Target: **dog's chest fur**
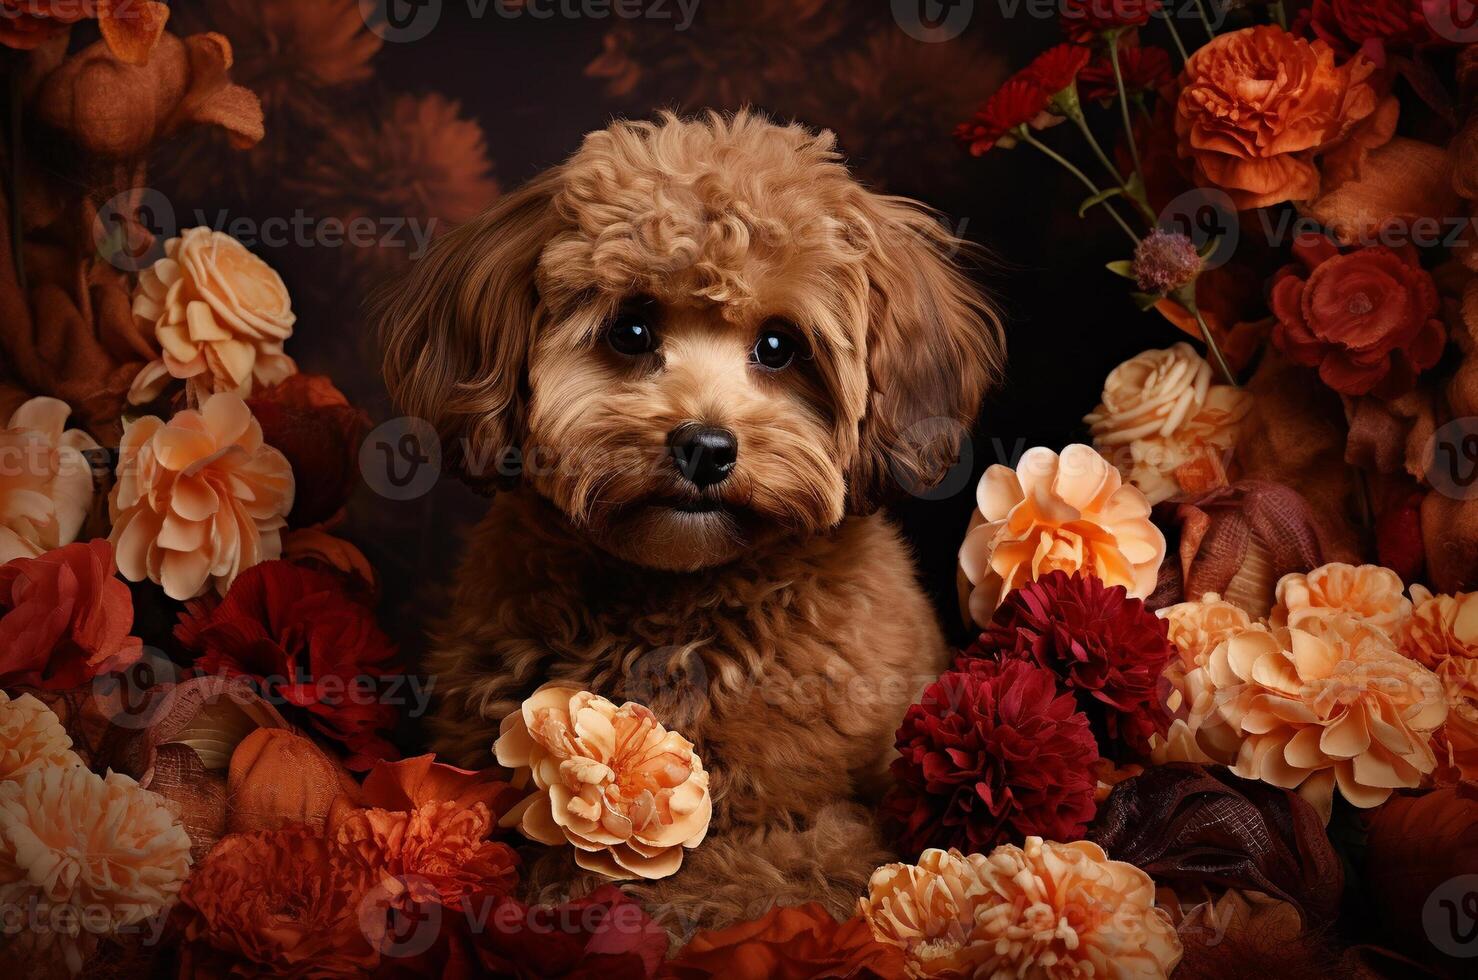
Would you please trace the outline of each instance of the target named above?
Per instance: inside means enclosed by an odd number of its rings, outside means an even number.
[[[560,679],[618,701],[637,700],[694,742],[711,776],[716,805],[715,829],[810,812],[825,803],[872,793],[881,781],[896,726],[908,706],[945,665],[947,649],[900,537],[882,517],[850,519],[832,533],[779,545],[721,569],[685,574],[655,572],[615,562],[577,536],[548,504],[522,492],[500,496],[473,536],[460,573],[452,611],[434,642],[430,665],[439,704],[432,725],[438,752],[463,766],[485,766],[501,719],[542,683]]]

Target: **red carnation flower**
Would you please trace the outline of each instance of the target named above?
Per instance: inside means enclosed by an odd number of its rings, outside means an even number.
[[[85,685],[100,673],[122,670],[137,661],[142,653],[141,639],[128,634],[133,624],[133,604],[128,586],[117,578],[112,546],[104,539],[76,542],[32,558],[17,558],[0,567],[0,685],[8,687],[19,685],[59,690]]]
[[[1106,31],[1144,26],[1163,6],[1162,0],[1063,0],[1061,23],[1064,33],[1073,41],[1084,43],[1094,41]]]
[[[1149,735],[1167,731],[1169,721],[1158,695],[1158,681],[1172,653],[1167,625],[1119,586],[1107,587],[1094,576],[1054,571],[1010,594],[995,615],[992,625],[957,662],[957,668],[979,659],[1026,660],[1055,672],[1078,697],[1080,706],[1109,739],[1122,740],[1141,750],[1147,750]]]
[[[1167,51],[1158,47],[1133,44],[1121,44],[1119,51],[1120,68],[1127,94],[1132,95],[1159,90],[1172,83],[1174,76],[1171,58]],[[1118,89],[1111,61],[1106,55],[1100,55],[1080,72],[1079,81],[1082,97],[1086,100],[1108,100],[1118,98]]]
[[[981,156],[998,144],[1009,146],[1007,138],[1011,131],[1021,126],[1030,125],[1047,111],[1053,93],[1048,92],[1034,79],[1019,75],[1006,82],[975,114],[972,119],[959,125],[955,132],[956,139],[967,147],[973,156]]]
[[[396,753],[378,733],[396,723],[396,709],[380,700],[380,687],[397,654],[393,645],[377,625],[371,610],[348,593],[342,577],[282,561],[267,561],[241,572],[223,599],[207,598],[188,603],[174,634],[185,647],[200,654],[195,664],[203,673],[253,677],[263,687],[264,697],[299,710],[306,725],[347,748],[349,768],[362,770]]]
[[[293,528],[312,526],[330,520],[344,506],[357,481],[359,444],[370,425],[367,417],[340,393],[326,376],[296,374],[248,399],[248,404],[262,428],[265,441],[282,452],[293,470],[296,493],[288,521]]]
[[[966,852],[987,851],[998,844],[1031,835],[1059,841],[1078,840],[1096,811],[1094,767],[1100,757],[1086,716],[1078,710],[1073,697],[1061,690],[1052,671],[1018,660],[1003,663],[976,659],[939,678],[908,711],[895,739],[900,755],[891,765],[896,784],[882,803],[883,814],[896,830],[900,844],[911,855],[930,847],[955,847]]]
[[[1049,49],[1040,55],[1021,72],[1020,76],[1036,82],[1046,92],[1054,94],[1060,92],[1074,84],[1079,74],[1091,60],[1091,49],[1078,44],[1064,43]]]
[[[1396,251],[1380,245],[1345,253],[1325,237],[1304,236],[1295,243],[1294,252],[1304,268],[1284,269],[1273,288],[1271,306],[1278,320],[1272,336],[1272,343],[1297,363],[1318,368],[1321,380],[1333,390],[1348,395],[1376,394],[1385,398],[1400,395],[1412,389],[1419,373],[1435,365],[1445,348],[1446,332],[1440,317],[1440,299],[1433,277],[1421,267],[1415,249]]]

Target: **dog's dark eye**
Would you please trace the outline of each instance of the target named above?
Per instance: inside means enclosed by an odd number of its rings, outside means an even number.
[[[790,334],[784,331],[775,329],[767,329],[760,334],[751,355],[752,360],[760,366],[769,370],[780,370],[789,366],[800,353],[800,343]]]
[[[612,349],[625,356],[637,356],[651,352],[655,346],[654,334],[645,317],[638,314],[624,313],[616,318],[607,329],[606,338]]]

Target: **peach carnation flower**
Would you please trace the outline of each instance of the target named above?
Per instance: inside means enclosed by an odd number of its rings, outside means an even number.
[[[691,743],[677,733],[665,730],[648,708],[633,702],[617,705],[593,694],[554,683],[543,686],[504,719],[494,749],[499,764],[530,772],[537,792],[513,808],[501,821],[506,827],[516,823],[527,837],[546,844],[573,844],[579,867],[615,878],[663,878],[679,870],[685,848],[694,848],[704,839],[712,814],[709,779]]]
[[[1286,789],[1297,789],[1328,821],[1336,784],[1345,800],[1366,809],[1384,803],[1394,789],[1416,787],[1436,766],[1431,734],[1442,725],[1448,711],[1441,681],[1427,669],[1400,654],[1392,640],[1377,628],[1346,616],[1306,619],[1301,626],[1238,632],[1215,648],[1201,672],[1215,691],[1218,713],[1242,740],[1232,772]]]
[[[75,540],[91,508],[94,492],[93,473],[83,452],[99,448],[97,443],[82,430],[64,428],[72,409],[63,401],[39,396],[20,404],[0,434],[0,564],[22,557],[35,557]]]
[[[168,423],[149,416],[128,425],[121,442],[118,478],[109,504],[114,524],[110,538],[116,549],[119,570],[129,581],[153,580],[172,598],[185,600],[197,597],[211,585],[223,594],[241,570],[281,555],[280,530],[293,503],[294,487],[290,464],[279,451],[264,444],[260,427],[243,401],[235,394],[216,394],[196,410],[179,411]]]
[[[195,227],[165,242],[165,256],[141,273],[133,301],[133,315],[152,331],[163,351],[162,358],[143,367],[130,389],[129,400],[136,404],[152,401],[172,378],[194,380],[201,396],[226,391],[248,396],[255,386],[272,386],[297,371],[295,363],[283,351],[283,342],[292,334],[295,318],[287,290],[278,274],[233,237],[206,227]]]
[[[1165,538],[1150,520],[1150,505],[1141,490],[1124,484],[1118,471],[1088,445],[1071,445],[1058,454],[1043,447],[1026,451],[1015,469],[997,463],[987,470],[977,488],[978,508],[959,555],[961,568],[972,587],[968,601],[970,616],[984,628],[1009,592],[1054,570],[1094,574],[1108,586],[1124,586],[1131,597],[1145,598],[1153,591],[1166,549]]]
[[[30,694],[24,694],[12,700],[4,691],[0,691],[0,782],[19,780],[35,770],[51,767],[70,767],[82,765],[81,759],[72,751],[72,742],[55,713],[45,704]]]
[[[1245,210],[1318,197],[1322,176],[1313,158],[1341,142],[1358,123],[1376,111],[1378,100],[1370,81],[1376,67],[1361,55],[1337,66],[1334,51],[1323,40],[1307,41],[1275,26],[1259,26],[1223,34],[1193,54],[1185,66],[1175,119],[1179,156],[1190,161],[1196,183],[1225,189],[1239,209]]]
[[[16,940],[25,945],[23,952],[41,974],[65,971],[76,976],[99,937],[134,927],[171,906],[189,871],[190,838],[161,796],[140,788],[133,779],[115,772],[103,777],[79,766],[35,769],[22,780],[0,782],[0,906],[31,910],[51,928],[24,931]]]
[[[1401,651],[1408,657],[1436,673],[1443,683],[1449,703],[1449,714],[1442,731],[1450,761],[1466,780],[1478,778],[1478,593],[1459,593],[1455,595],[1434,595],[1415,584],[1411,590],[1415,608],[1399,639]]]
[[[1275,626],[1301,626],[1310,619],[1344,615],[1366,622],[1394,639],[1399,636],[1412,611],[1412,604],[1404,594],[1404,584],[1393,570],[1373,565],[1355,566],[1337,562],[1324,565],[1307,573],[1293,573],[1283,576],[1276,588],[1277,604],[1271,614],[1270,623]]]
[[[1166,736],[1150,736],[1150,756],[1153,763],[1188,762],[1204,764],[1228,764],[1234,760],[1241,740],[1222,720],[1217,711],[1215,693],[1204,670],[1214,649],[1227,639],[1245,630],[1260,629],[1243,609],[1213,593],[1206,593],[1200,600],[1184,602],[1161,609],[1157,614],[1168,623],[1168,636],[1178,656],[1168,663],[1161,679],[1161,696],[1172,721]]]
[[[1053,980],[1094,976],[1168,977],[1181,958],[1181,945],[1167,913],[1155,906],[1155,885],[1148,875],[1131,865],[1108,860],[1102,849],[1087,840],[1063,845],[1028,836],[1022,848],[1008,843],[986,855],[926,850],[916,866],[892,864],[875,871],[859,908],[879,941],[902,948],[914,977],[1037,977]]]
[[[1185,492],[1203,492],[1225,481],[1225,457],[1235,445],[1241,424],[1252,407],[1250,395],[1229,385],[1211,385],[1212,368],[1184,341],[1164,350],[1149,350],[1116,367],[1106,381],[1100,405],[1083,420],[1090,426],[1094,447],[1114,463],[1126,480],[1143,491],[1153,505]]]

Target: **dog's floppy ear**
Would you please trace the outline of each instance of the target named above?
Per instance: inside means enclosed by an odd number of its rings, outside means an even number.
[[[870,286],[867,365],[870,391],[861,429],[858,459],[849,477],[849,505],[854,512],[869,513],[903,489],[916,493],[936,485],[956,461],[960,439],[969,432],[988,387],[997,379],[1004,360],[1004,332],[995,308],[955,261],[979,251],[944,229],[937,215],[911,200],[862,192],[861,211],[867,250],[866,268]]]
[[[507,451],[518,449],[522,436],[527,356],[534,335],[537,301],[535,273],[540,253],[554,230],[550,201],[558,185],[557,173],[550,171],[494,204],[490,209],[439,238],[402,278],[384,291],[374,304],[383,350],[383,372],[388,391],[401,410],[434,426],[442,441],[444,466],[487,491],[497,485],[499,466]]]

